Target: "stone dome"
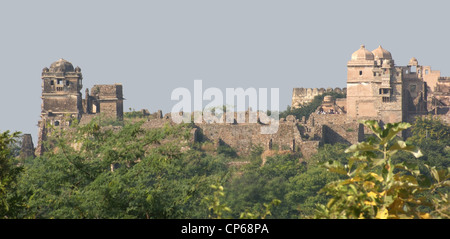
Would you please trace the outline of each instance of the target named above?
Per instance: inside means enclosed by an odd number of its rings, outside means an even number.
[[[409,62],[408,65],[411,66],[418,66],[418,60],[414,57],[412,57]]]
[[[390,52],[382,48],[380,44],[379,47],[371,52],[373,53],[373,54],[375,58],[375,60],[382,59],[388,59],[392,60],[392,57]]]
[[[352,60],[374,60],[374,54],[368,50],[366,49],[364,45],[361,45],[360,49],[359,49],[352,54],[351,59]]]
[[[74,68],[72,64],[68,61],[62,58],[57,61],[51,64],[50,68],[49,69],[50,72],[74,72]]]

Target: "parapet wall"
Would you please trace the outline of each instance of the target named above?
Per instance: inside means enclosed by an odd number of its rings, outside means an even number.
[[[253,146],[261,146],[266,150],[270,150],[274,149],[279,150],[301,151],[301,136],[296,124],[287,122],[280,122],[278,130],[275,134],[261,134],[261,129],[262,125],[258,124],[233,124],[229,125],[225,124],[196,124],[203,137],[202,141],[211,141],[220,144],[225,144],[235,149],[240,153],[246,154],[251,152]]]
[[[363,140],[364,138],[364,126],[355,120],[350,119],[344,114],[320,114],[312,113],[305,125],[305,133],[309,135],[310,138],[319,139],[324,143],[329,144],[341,143],[348,144],[354,144]]]
[[[227,145],[233,148],[240,154],[246,154],[250,153],[254,146],[258,146],[262,147],[266,150],[277,150],[284,151],[301,152],[305,159],[309,158],[312,154],[316,153],[319,145],[319,141],[306,141],[302,140],[299,122],[295,117],[291,115],[286,118],[279,119],[278,131],[273,134],[262,134],[260,129],[266,125],[259,122],[255,123],[248,122],[248,113],[247,111],[245,123],[212,123],[204,122],[194,124],[196,131],[193,135],[194,141],[201,142],[212,142],[216,146],[223,145]],[[171,118],[170,112],[162,117],[148,119],[141,127],[148,129],[162,127],[166,124],[175,125]]]
[[[122,84],[119,84],[115,83],[117,84],[105,85],[94,85],[91,90],[91,94],[97,98],[100,99],[109,98],[113,98],[122,99],[123,97],[123,89]]]
[[[299,108],[303,105],[312,102],[315,96],[321,95],[327,92],[332,92],[346,94],[347,90],[347,88],[342,88],[336,87],[338,88],[326,88],[328,89],[322,88],[295,88],[293,89],[292,102],[292,108]]]

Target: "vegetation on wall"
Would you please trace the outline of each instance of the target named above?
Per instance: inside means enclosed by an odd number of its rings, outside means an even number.
[[[285,118],[289,115],[294,115],[298,119],[302,119],[303,116],[307,119],[308,119],[310,114],[314,113],[317,109],[322,103],[325,96],[329,95],[336,99],[337,98],[345,98],[346,94],[334,92],[325,92],[324,94],[315,96],[312,102],[309,103],[304,105],[300,108],[292,108],[288,105],[286,110],[281,112],[280,113],[279,117],[281,118]]]

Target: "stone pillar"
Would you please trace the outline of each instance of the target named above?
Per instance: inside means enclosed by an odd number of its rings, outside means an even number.
[[[157,113],[157,118],[162,119],[163,117],[162,110],[158,110]]]
[[[22,145],[20,154],[20,158],[25,159],[29,157],[35,157],[34,149],[34,145],[33,143],[31,134],[24,134],[22,138]]]

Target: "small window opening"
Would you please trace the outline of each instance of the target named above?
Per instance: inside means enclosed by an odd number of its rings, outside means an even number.
[[[379,89],[379,94],[389,94],[390,93],[390,89]]]
[[[362,75],[363,72],[361,71],[359,71],[359,75]]]

